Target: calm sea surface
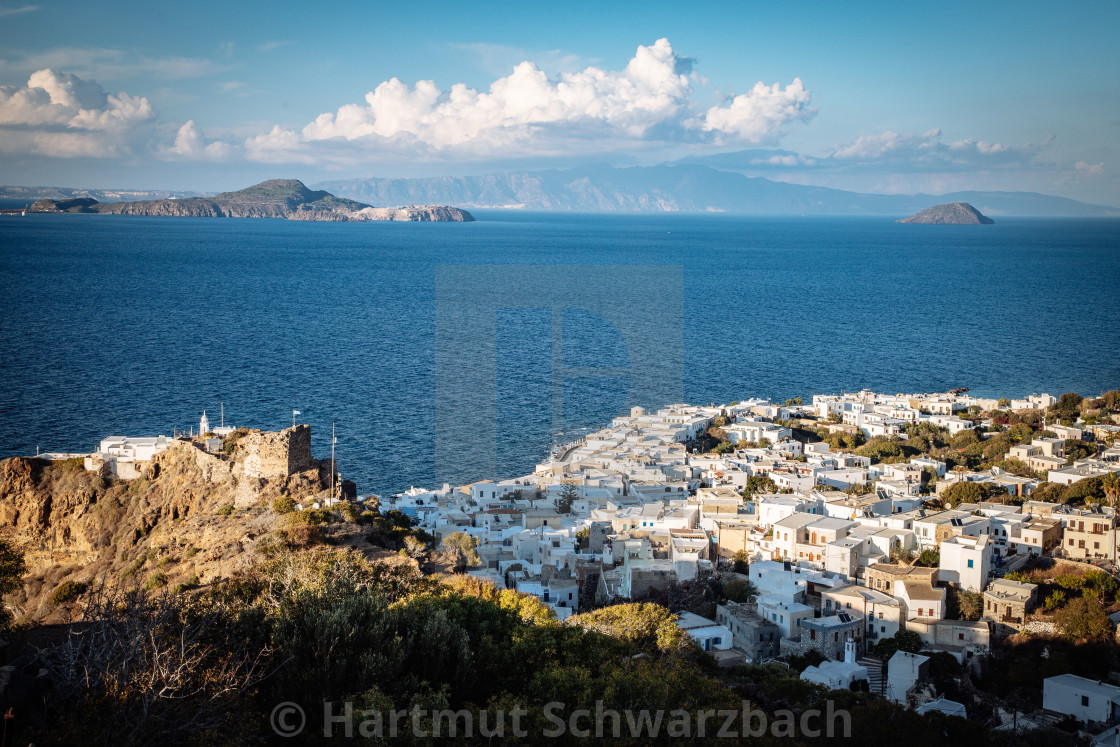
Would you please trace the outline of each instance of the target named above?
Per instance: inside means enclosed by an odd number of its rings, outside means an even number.
[[[880,218],[766,219],[707,216],[565,215],[480,211],[472,224],[350,224],[70,215],[0,216],[0,457],[50,451],[90,451],[106,435],[155,435],[193,426],[205,408],[213,424],[224,401],[227,423],[274,429],[290,425],[293,408],[312,426],[316,456],[328,454],[331,422],[337,422],[339,466],[366,493],[524,473],[545,456],[552,443],[604,423],[630,405],[626,377],[565,381],[561,421],[553,419],[553,315],[548,309],[524,308],[521,280],[532,276],[531,265],[654,265],[680,268],[684,354],[681,399],[697,404],[758,396],[780,398],[843,390],[930,391],[962,386],[982,395],[1024,395],[1035,391],[1096,393],[1120,386],[1120,220],[1002,220],[990,227],[911,226]],[[494,265],[493,286],[521,299],[498,313],[494,345],[497,356],[497,475],[480,465],[457,474],[438,474],[435,464],[436,268],[471,264]],[[622,335],[599,317],[570,308],[562,314],[564,364],[625,366],[630,358]],[[554,300],[587,281],[582,270],[561,277],[541,295]]]

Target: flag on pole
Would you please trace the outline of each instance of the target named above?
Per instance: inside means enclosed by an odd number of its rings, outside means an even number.
[[[301,411],[295,410],[293,410],[293,416],[297,416],[301,414]]]

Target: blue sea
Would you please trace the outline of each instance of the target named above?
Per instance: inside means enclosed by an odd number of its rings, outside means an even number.
[[[477,211],[478,222],[465,224],[337,223],[71,215],[0,216],[0,457],[47,451],[90,451],[106,435],[155,435],[196,427],[203,409],[215,424],[223,402],[227,424],[279,430],[297,419],[311,424],[316,456],[329,455],[331,423],[336,424],[339,468],[366,493],[522,475],[547,456],[551,446],[605,423],[634,404],[654,408],[673,398],[693,403],[726,402],[757,396],[783,398],[844,390],[937,391],[964,386],[981,395],[1019,396],[1039,391],[1093,394],[1120,386],[1120,220],[999,219],[994,226],[914,226],[879,218],[760,219],[717,215],[586,215]],[[437,321],[468,341],[477,335],[494,361],[495,386],[476,384],[478,355],[437,355]],[[626,368],[661,360],[678,385],[633,392]],[[497,307],[492,329],[448,313],[471,304],[475,289]],[[634,326],[587,308],[588,293],[615,300],[614,312],[635,317]],[[462,443],[465,459],[436,459],[449,444]],[[436,416],[456,390],[454,423]],[[571,372],[598,366],[613,375],[581,378]],[[457,273],[470,264],[484,268],[456,286]],[[494,423],[475,429],[472,407]],[[471,460],[480,443],[492,457]],[[437,377],[446,387],[437,403]]]

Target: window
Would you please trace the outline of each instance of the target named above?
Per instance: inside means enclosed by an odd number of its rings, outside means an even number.
[[[963,633],[959,633],[958,636],[958,640],[964,641],[964,635]]]
[[[974,567],[974,563],[973,559],[968,559],[967,562],[967,567],[971,569],[972,568]]]
[[[1084,708],[1089,706],[1089,697],[1082,694],[1081,699],[1081,704]]]

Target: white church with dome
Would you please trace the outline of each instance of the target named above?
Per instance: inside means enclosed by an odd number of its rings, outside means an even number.
[[[857,663],[857,643],[850,637],[845,644],[843,661],[824,661],[818,666],[809,666],[801,674],[800,679],[834,689],[850,689],[852,684],[860,680],[869,681],[869,673],[867,668]]]

